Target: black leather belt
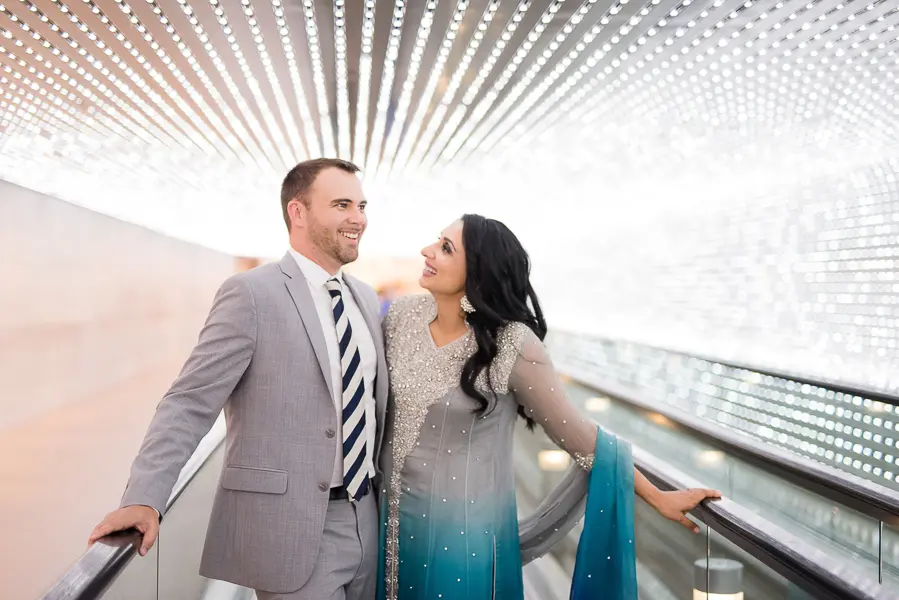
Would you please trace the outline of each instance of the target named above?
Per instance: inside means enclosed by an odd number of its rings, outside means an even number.
[[[349,500],[349,494],[344,486],[330,488],[329,499],[330,501],[339,500]],[[369,482],[369,485],[365,486],[365,490],[362,495],[364,496],[370,493],[371,487],[371,482]]]

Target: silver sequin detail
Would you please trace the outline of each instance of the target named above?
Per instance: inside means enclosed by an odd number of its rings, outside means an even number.
[[[490,380],[491,386],[488,388],[486,370],[481,373],[476,382],[476,387],[489,398],[488,389],[500,395],[509,393],[509,381],[513,368],[519,357],[519,352],[524,338],[530,331],[529,327],[523,323],[515,322],[509,324],[499,331],[497,338],[497,353],[490,370]]]
[[[436,315],[436,304],[430,295],[402,297],[393,302],[385,318],[384,323],[387,359],[391,374],[391,390],[393,398],[393,459],[388,494],[388,514],[385,556],[387,600],[395,600],[397,596],[399,551],[399,509],[402,490],[402,469],[409,452],[413,449],[431,406],[459,384],[463,365],[478,348],[472,332],[438,349],[430,335],[429,325]],[[509,379],[525,334],[530,330],[523,323],[512,323],[498,333],[498,351],[490,370],[490,385],[492,392],[500,395],[508,393]],[[492,395],[487,385],[486,369],[476,381],[476,387],[490,399]]]
[[[595,454],[589,454],[587,455],[579,453],[573,453],[572,455],[576,463],[584,470],[589,472],[592,468],[594,460]]]

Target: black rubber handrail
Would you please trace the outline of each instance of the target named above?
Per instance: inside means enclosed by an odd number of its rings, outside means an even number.
[[[706,500],[688,514],[693,520],[708,525],[704,535],[722,537],[741,549],[750,556],[806,592],[816,600],[897,600],[894,591],[878,581],[877,574],[858,567],[855,561],[841,560],[822,551],[807,541],[778,526],[751,510],[726,497],[719,500]],[[604,427],[607,432],[630,443],[635,466],[658,488],[666,491],[710,487],[702,482],[680,471],[660,458],[646,451],[612,429]],[[517,493],[522,494],[536,506],[541,499],[533,497],[528,489],[518,488]],[[567,537],[571,544],[577,544],[581,533],[574,528]],[[712,537],[705,546],[711,550]]]
[[[711,531],[722,536],[810,594],[817,600],[895,600],[894,591],[879,583],[876,576],[871,576],[856,568],[853,561],[841,561],[827,554],[733,501],[726,499],[705,501],[689,514],[697,520],[706,524]],[[663,461],[637,447],[633,447],[634,465],[661,490],[672,490],[705,487],[698,481],[680,472]]]
[[[114,533],[97,540],[51,587],[39,600],[96,600],[102,596],[136,555],[142,540],[142,535],[135,528],[126,531]],[[224,422],[220,420],[201,442],[177,480],[166,506],[168,512],[212,454],[224,441]]]
[[[582,373],[576,373],[560,365],[560,371],[582,385],[626,404],[643,413],[661,414],[675,425],[687,430],[694,436],[751,464],[821,496],[850,508],[893,527],[899,527],[899,494],[885,487],[829,466],[807,459],[751,437],[722,427],[712,422],[679,409],[643,399],[635,392],[615,383],[601,381]]]
[[[99,540],[86,551],[79,559],[53,586],[41,599],[45,600],[93,600],[101,597],[135,556],[142,540],[142,536],[135,528],[127,531],[114,533]]]

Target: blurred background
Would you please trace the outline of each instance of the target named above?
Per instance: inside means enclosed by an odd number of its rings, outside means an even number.
[[[835,563],[852,565],[839,577],[862,586],[842,597],[899,597],[899,467],[899,85],[899,4],[890,0],[9,0],[0,5],[0,475],[0,597],[39,598],[82,556],[92,526],[118,503],[132,459],[154,410],[194,344],[217,288],[230,274],[281,258],[288,246],[279,204],[279,185],[290,166],[309,157],[338,156],[360,164],[371,222],[351,271],[378,289],[384,308],[398,295],[419,292],[420,249],[466,211],[503,220],[532,255],[534,284],[547,312],[553,356],[584,411],[643,451],[644,465],[676,480],[726,488],[736,505],[702,522],[707,540],[727,521],[768,533],[809,564],[802,576],[739,540],[678,544],[663,522],[642,535],[641,585],[647,598],[694,598],[694,560],[718,551],[743,564],[747,598],[829,597],[808,582]],[[536,501],[567,463],[540,436],[521,440],[521,504]],[[529,588],[532,597],[549,598],[569,572],[570,544]],[[209,592],[210,581],[185,591],[157,572],[153,597],[193,598]],[[205,528],[202,493],[193,520]]]

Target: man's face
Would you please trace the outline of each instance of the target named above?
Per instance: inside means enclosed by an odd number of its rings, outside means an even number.
[[[317,259],[334,264],[322,265],[336,269],[357,259],[360,240],[367,225],[365,210],[367,202],[364,198],[360,181],[357,176],[337,168],[328,168],[319,173],[307,194],[308,207],[297,201],[298,206],[292,208],[299,218],[294,221],[301,235],[306,236]]]

